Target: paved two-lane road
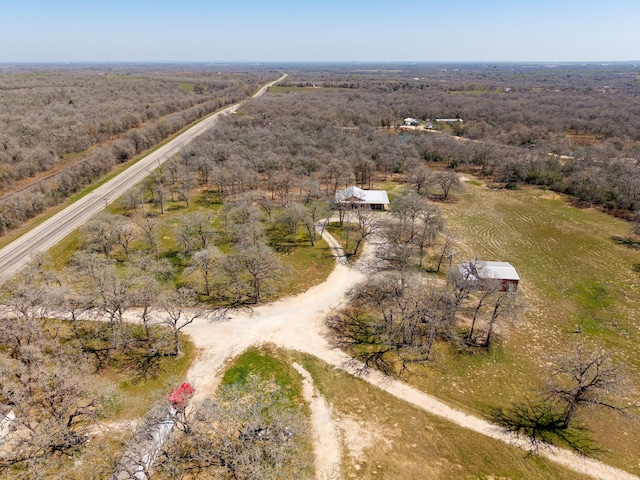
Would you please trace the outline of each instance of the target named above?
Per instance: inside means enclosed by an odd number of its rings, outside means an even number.
[[[219,116],[235,112],[242,102],[240,102],[211,115],[133,165],[125,171],[41,224],[7,246],[0,250],[0,280],[7,279],[28,263],[32,257],[46,251],[112,202],[145,178],[152,171],[217,122]],[[260,88],[253,97],[259,97],[271,86],[285,78],[286,74],[280,78]]]

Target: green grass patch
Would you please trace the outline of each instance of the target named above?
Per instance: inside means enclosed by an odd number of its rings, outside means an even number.
[[[470,185],[477,187],[483,186],[482,185],[482,183],[476,180],[465,180],[464,183]]]
[[[303,244],[297,244],[279,254],[280,259],[291,268],[291,274],[289,278],[279,286],[277,297],[284,297],[301,293],[306,291],[313,286],[325,281],[333,270],[335,263],[331,250],[327,243],[323,239],[318,238],[313,247],[307,242]]]
[[[245,384],[250,374],[258,375],[262,380],[273,380],[292,403],[299,404],[302,400],[302,380],[298,372],[293,368],[284,351],[277,349],[269,345],[258,347],[253,347],[247,350],[234,360],[233,365],[226,371],[222,380],[222,385]]]
[[[73,255],[81,246],[80,231],[76,229],[69,235],[48,250],[48,255],[51,265],[54,270],[62,270],[70,261]]]
[[[193,92],[195,88],[195,84],[193,83],[182,82],[178,84],[180,89],[184,91],[191,92]]]
[[[316,92],[319,90],[328,90],[321,87],[306,86],[302,87],[294,86],[284,86],[274,85],[269,88],[269,92],[277,94],[298,93],[307,93]]]
[[[187,372],[195,358],[197,351],[188,337],[181,335],[181,357],[160,357],[157,369],[157,374],[149,378],[132,377],[128,372],[110,369],[103,374],[116,384],[117,388],[113,397],[112,414],[109,420],[125,420],[134,419],[144,416],[155,402],[164,400],[171,390],[184,381]]]
[[[326,230],[330,233],[341,246],[351,262],[353,262],[357,260],[361,254],[363,245],[361,244],[356,256],[353,256],[353,252],[357,242],[360,237],[359,233],[356,231],[354,226],[345,222],[341,228],[338,222],[332,222],[326,226]]]

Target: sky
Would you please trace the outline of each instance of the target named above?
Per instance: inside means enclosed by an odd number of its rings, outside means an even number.
[[[163,0],[0,0],[0,63],[63,62],[307,62],[547,62],[640,61],[640,0],[482,0],[321,0],[183,0],[171,2]]]

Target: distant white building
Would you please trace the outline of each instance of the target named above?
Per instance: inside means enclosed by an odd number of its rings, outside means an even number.
[[[459,122],[463,123],[463,120],[460,118],[436,118],[435,121],[438,122],[444,123],[451,124]]]
[[[387,192],[383,190],[364,190],[354,186],[348,188],[343,190],[337,190],[335,196],[335,203],[342,205],[349,204],[352,208],[359,207],[365,207],[376,210],[386,210],[390,204],[388,197]]]
[[[408,117],[403,120],[403,125],[406,126],[417,126],[419,125],[419,121],[416,119]]]

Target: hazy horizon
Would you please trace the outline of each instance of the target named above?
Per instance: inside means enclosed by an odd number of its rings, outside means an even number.
[[[186,0],[179,5],[161,0],[113,1],[96,4],[74,0],[51,2],[34,0],[27,2],[0,2],[3,27],[0,31],[0,63],[392,63],[595,63],[640,61],[640,3],[636,0],[613,0],[607,4],[590,0],[542,0],[533,5],[522,5],[504,0],[460,0],[453,6],[440,3],[390,3],[382,0],[354,1],[295,2],[291,0],[271,2],[248,0],[239,5],[206,0]]]

